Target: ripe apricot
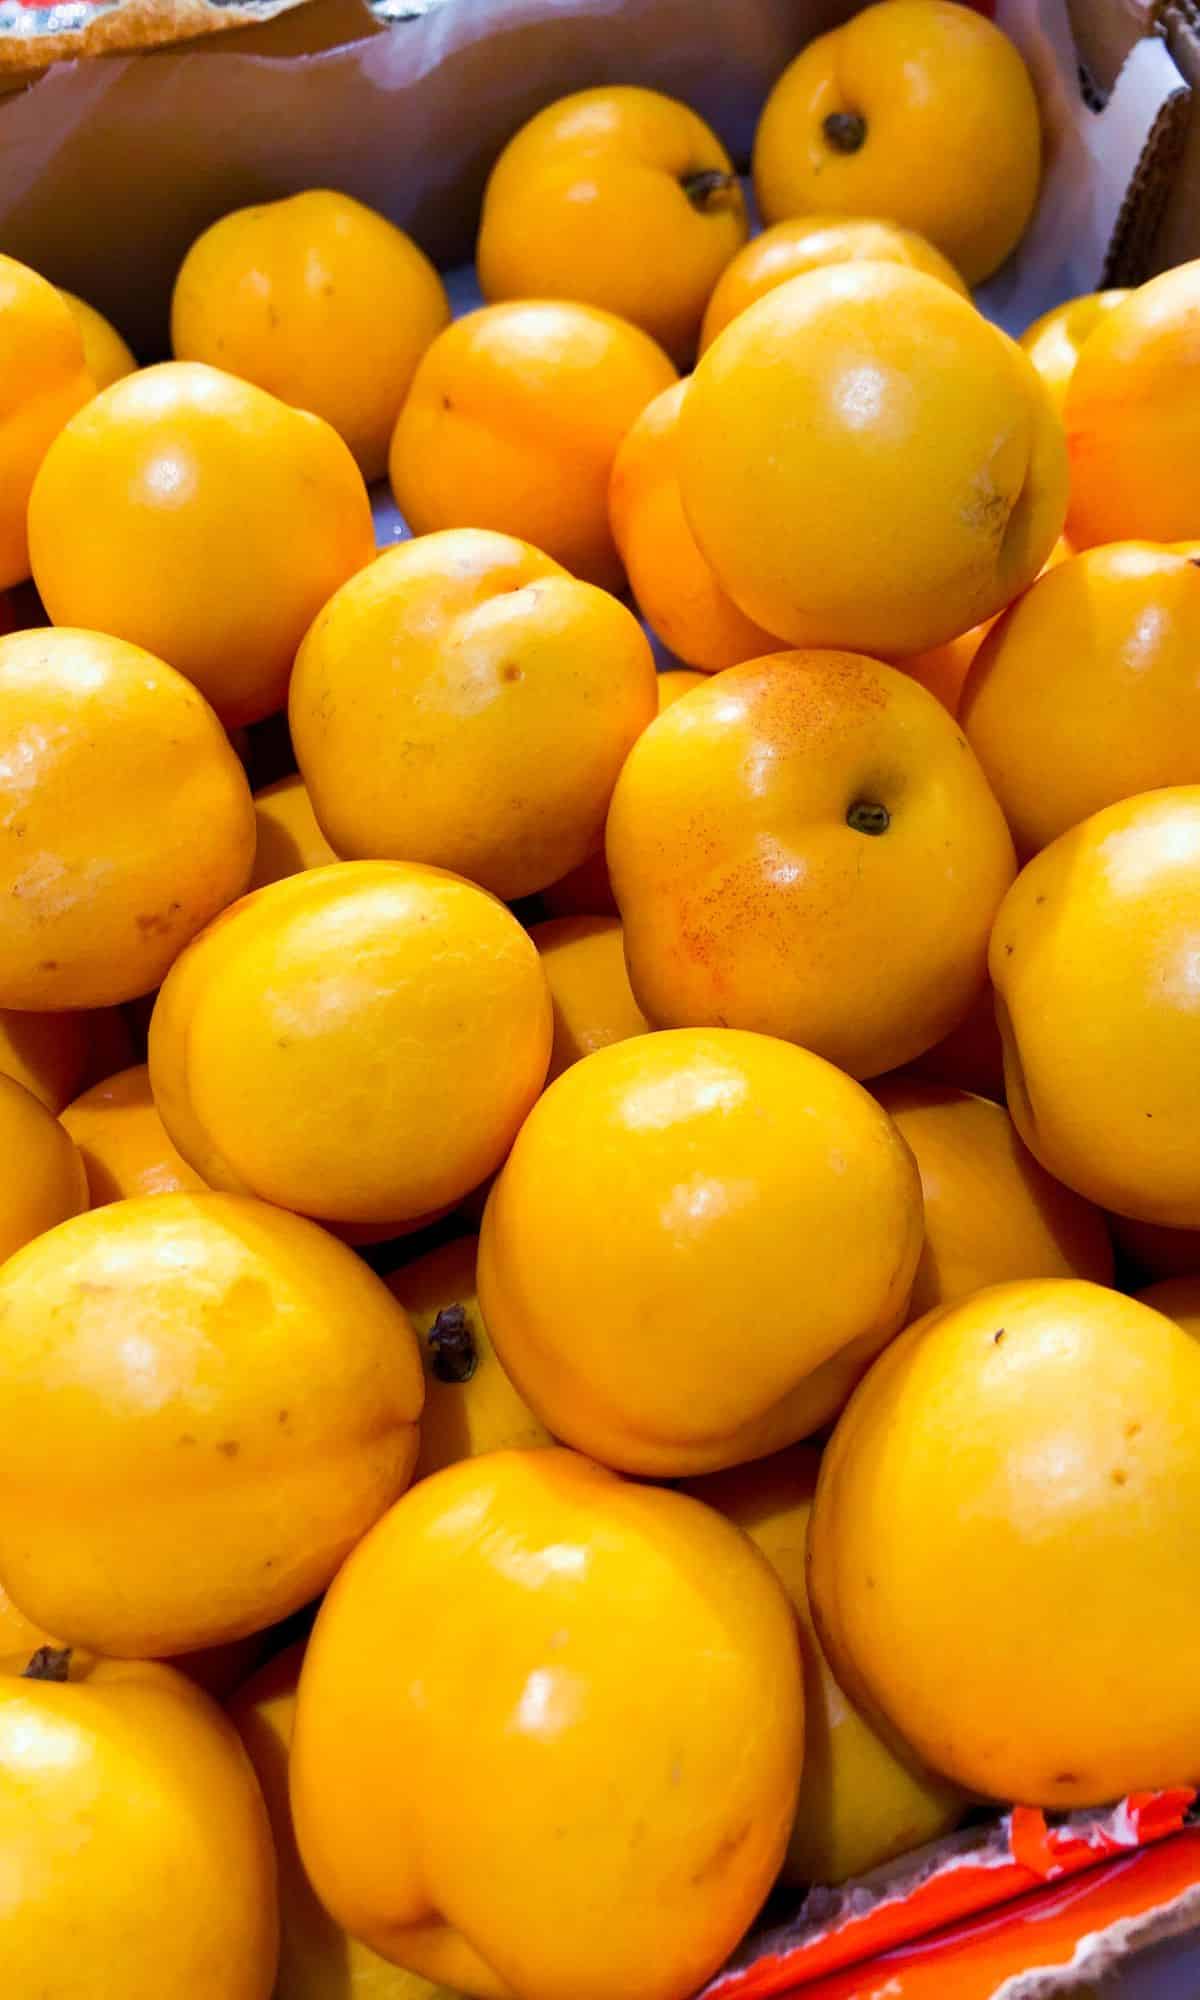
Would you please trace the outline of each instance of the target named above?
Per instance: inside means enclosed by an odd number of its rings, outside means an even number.
[[[547,1081],[597,1049],[626,1038],[649,1032],[650,1025],[633,998],[625,961],[623,931],[618,919],[575,915],[534,925],[529,933],[537,947],[548,982],[554,1010],[554,1038]]]
[[[155,1100],[168,1133],[184,1157],[210,1185],[243,1192],[338,1223],[401,1225],[459,1200],[497,1167],[544,1082],[552,1038],[551,1000],[534,944],[506,908],[483,890],[442,871],[407,864],[356,862],[307,871],[247,896],[199,938],[163,985],[151,1023],[149,1061]]]
[[[619,1469],[666,1477],[705,1471],[778,1449],[829,1421],[868,1362],[902,1322],[921,1247],[920,1185],[911,1153],[868,1093],[820,1058],[782,1042],[729,1029],[693,1029],[636,1037],[599,1050],[561,1075],[531,1111],[489,1196],[480,1239],[479,1298],[491,1338],[518,1391],[553,1434]]]
[[[366,480],[383,476],[392,429],[421,354],[451,317],[446,292],[436,269],[411,238],[380,214],[339,190],[309,189],[286,198],[232,211],[213,224],[192,243],[176,277],[171,310],[172,347],[176,358],[219,367],[328,422],[350,447]]]
[[[60,288],[60,296],[68,306],[76,322],[82,340],[85,365],[98,391],[136,370],[138,365],[133,353],[118,331],[99,311],[77,296]]]
[[[137,1195],[206,1191],[206,1184],[175,1149],[164,1128],[151,1092],[147,1065],[141,1064],[119,1072],[94,1085],[63,1110],[61,1123],[80,1151],[86,1174],[91,1207]]]
[[[752,303],[792,277],[833,264],[867,261],[897,263],[941,280],[962,296],[969,296],[965,281],[946,257],[916,231],[896,223],[866,218],[803,214],[775,223],[752,238],[726,267],[710,295],[703,319],[699,350],[702,354],[723,329]]]
[[[31,1676],[24,1660],[8,1660],[0,1672],[0,1840],[5,1856],[5,1922],[0,1928],[0,1990],[12,1995],[99,1994],[112,1987],[116,1967],[123,2000],[160,2000],[168,1993],[218,2000],[270,2000],[276,1965],[275,1863],[270,1828],[253,1772],[232,1727],[217,1706],[180,1674],[158,1664],[91,1659],[77,1653],[35,1661]]]
[[[810,1532],[809,1580],[817,1626],[834,1672],[850,1696],[899,1732],[928,1764],[968,1790],[1056,1809],[1101,1804],[1137,1790],[1192,1783],[1200,1766],[1200,1718],[1194,1694],[1200,1665],[1200,1617],[1194,1585],[1196,1537],[1200,1530],[1200,1344],[1148,1307],[1102,1287],[1071,1279],[994,1286],[921,1318],[886,1351],[854,1396],[823,1456]],[[1130,1643],[1132,1633],[1154,1634],[1153,1643]]]
[[[1033,322],[1021,336],[1020,343],[1039,372],[1061,413],[1081,349],[1105,318],[1130,296],[1128,289],[1110,289],[1073,298],[1053,308]]]
[[[0,639],[0,1002],[17,1010],[101,1007],[152,990],[187,940],[243,889],[253,858],[254,814],[245,775],[211,708],[180,674],[139,648],[99,633],[58,629],[21,631]]]
[[[422,359],[396,426],[389,454],[389,477],[397,506],[416,535],[443,528],[488,528],[526,540],[586,581],[619,590],[623,576],[609,525],[607,499],[611,467],[622,438],[642,409],[677,377],[665,353],[642,330],[594,306],[548,300],[524,300],[487,307],[457,320],[437,337]]]
[[[317,823],[303,777],[294,772],[255,792],[256,843],[254,864],[248,887],[255,889],[310,868],[327,865],[338,859]]]
[[[655,672],[649,645],[634,616],[608,593],[576,580],[531,545],[484,530],[459,529],[421,537],[390,550],[337,593],[318,616],[298,653],[288,705],[293,743],[318,821],[336,851],[347,857],[423,862],[452,870],[509,900],[535,893],[587,858],[601,840],[611,792],[628,749],[656,712]]]
[[[1003,1042],[1008,1104],[1023,1140],[1052,1174],[1097,1204],[1140,1221],[1191,1229],[1200,1228],[1200,1160],[1194,1139],[1200,1111],[1200,1019],[1196,1011],[1194,938],[1200,926],[1200,786],[1179,786],[1141,795],[1098,811],[1042,850],[1020,874],[998,912],[989,953]]]
[[[33,1094],[7,1075],[0,1074],[0,1261],[57,1224],[88,1207],[88,1182],[78,1150],[60,1123]]]
[[[1069,539],[1078,549],[1133,538],[1170,542],[1200,535],[1200,373],[1196,358],[1196,339],[1200,318],[1200,259],[1167,271],[1135,290],[1106,315],[1085,342],[1067,389],[1064,412],[1070,467]]]
[[[45,1013],[0,1009],[0,1074],[9,1076],[33,1093],[51,1112],[58,1114],[80,1087],[90,1055],[89,1016],[73,1012]]]
[[[872,1090],[914,1153],[921,1179],[925,1219],[925,1242],[909,1305],[911,1317],[968,1296],[986,1285],[1021,1278],[1081,1277],[1105,1284],[1113,1282],[1113,1251],[1103,1215],[1046,1173],[1022,1143],[1005,1108],[965,1091],[899,1078],[884,1079]]]
[[[607,86],[573,93],[537,112],[508,143],[493,168],[485,190],[477,253],[480,286],[488,301],[545,297],[581,301],[606,309],[641,327],[682,363],[694,353],[701,316],[715,280],[748,236],[745,204],[732,161],[715,133],[687,106],[652,89]]]
[[[805,1687],[805,1744],[797,1811],[781,1878],[790,1885],[835,1884],[864,1873],[950,1831],[962,1817],[968,1803],[961,1792],[921,1767],[911,1754],[904,1760],[856,1709],[837,1684],[814,1628],[805,1577],[808,1530],[821,1454],[812,1446],[796,1445],[773,1456],[689,1482],[687,1490],[741,1528],[765,1555],[787,1592],[799,1623]]]
[[[1028,224],[1037,197],[1041,166],[1040,116],[1031,78],[1015,45],[987,19],[952,0],[890,0],[861,9],[851,20],[810,42],[776,81],[755,134],[753,169],[757,203],[766,222],[811,213],[887,218],[922,232],[973,286],[989,276],[1013,250]]]
[[[310,1222],[238,1196],[175,1193],[119,1201],[63,1223],[0,1266],[0,1494],[0,1572],[20,1609],[42,1628],[101,1653],[155,1658],[245,1636],[296,1610],[323,1589],[352,1545],[408,1483],[416,1457],[423,1380],[412,1330],[385,1286],[354,1253]],[[44,1503],[45,1480],[59,1467],[52,1507]]]
[[[689,384],[681,380],[654,398],[629,429],[615,457],[609,491],[609,508],[613,534],[639,608],[660,639],[676,656],[710,672],[777,649],[778,641],[742,614],[721,586],[697,544],[684,512],[678,477],[678,419]]]
[[[442,1245],[391,1273],[386,1282],[405,1310],[416,1333],[425,1373],[425,1394],[415,1481],[462,1459],[500,1450],[538,1448],[554,1442],[515,1389],[497,1356],[479,1307],[476,1275],[478,1238],[468,1235]]]
[[[1038,374],[1019,348],[942,282],[896,264],[846,263],[788,280],[739,315],[702,357],[684,399],[679,424],[679,477],[684,509],[701,550],[741,612],[795,644],[850,647],[894,658],[942,644],[1003,608],[1038,573],[1064,525],[1067,475],[1061,424]]]
[[[177,361],[142,370],[102,391],[60,432],[39,473],[29,507],[30,552],[36,584],[53,622],[105,631],[149,649],[193,681],[230,727],[260,719],[282,706],[296,648],[318,608],[375,550],[366,488],[346,446],[325,422],[215,368]]]
[[[977,654],[965,684],[959,710],[962,725],[1003,808],[1019,850],[1029,855],[1101,807],[1142,792],[1200,780],[1200,680],[1195,669],[1200,646],[1200,570],[1186,554],[1145,543],[1122,543],[1087,551],[1043,575],[995,626]]]
[[[31,574],[27,533],[27,508],[34,480],[48,447],[70,417],[95,394],[96,385],[86,364],[83,340],[76,317],[62,296],[40,275],[9,256],[0,257],[0,459],[0,590],[21,582]]]
[[[804,1703],[794,1618],[783,1590],[758,1550],[714,1511],[683,1495],[624,1481],[568,1451],[500,1452],[459,1464],[417,1484],[355,1551],[321,1608],[301,1673],[291,1760],[291,1796],[300,1856],[319,1896],[336,1920],[385,1956],[471,1993],[537,2000],[685,2000],[716,1970],[757,1911],[781,1862],[794,1812]]]
[[[1008,829],[963,736],[939,704],[904,674],[863,656],[795,651],[744,664],[715,677],[656,720],[633,747],[616,788],[608,822],[607,849],[635,998],[650,1020],[660,1026],[715,1024],[751,1028],[799,1042],[859,1076],[872,1076],[915,1057],[955,1026],[983,984],[991,920],[1015,870]]]

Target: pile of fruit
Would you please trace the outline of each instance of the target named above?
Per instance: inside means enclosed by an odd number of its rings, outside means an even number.
[[[0,586],[0,1308],[0,1992],[17,2000],[446,2000],[685,2000],[724,1962],[777,1884],[838,1883],[940,1834],[987,1800],[1066,1809],[1200,1779],[1200,267],[1061,307],[1016,344],[979,314],[968,292],[1015,248],[1038,195],[1039,113],[1022,60],[994,26],[951,0],[883,0],[799,55],[764,107],[752,164],[762,234],[721,143],[687,107],[640,88],[598,88],[548,107],[512,139],[487,184],[477,254],[485,307],[452,322],[440,277],[400,230],[342,194],[315,191],[219,219],[188,252],[173,295],[173,360],[139,370],[113,329],[25,266],[0,258]],[[385,473],[414,537],[377,554],[367,483]],[[657,676],[647,626],[680,664]]]

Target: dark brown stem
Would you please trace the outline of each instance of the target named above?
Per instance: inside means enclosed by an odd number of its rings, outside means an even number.
[[[738,188],[735,174],[720,170],[700,170],[683,175],[681,185],[689,201],[702,212],[725,205],[728,197]]]
[[[860,150],[867,136],[867,123],[860,114],[851,112],[834,112],[824,118],[822,130],[827,141],[836,151],[846,154],[852,154]]]
[[[887,808],[879,802],[856,800],[849,808],[846,815],[846,822],[854,830],[867,835],[876,836],[884,834],[890,826],[890,815]]]
[[[427,1337],[432,1354],[432,1371],[437,1379],[447,1384],[462,1384],[472,1379],[478,1364],[478,1353],[464,1306],[456,1303],[439,1312]]]
[[[21,1677],[33,1680],[64,1683],[69,1680],[72,1648],[59,1649],[46,1645],[37,1649],[24,1669]]]

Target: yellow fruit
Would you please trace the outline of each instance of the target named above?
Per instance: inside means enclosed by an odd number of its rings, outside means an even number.
[[[138,364],[130,348],[118,331],[99,311],[72,293],[59,288],[61,296],[72,312],[82,339],[85,364],[99,391],[125,376],[136,371]]]
[[[297,773],[282,778],[254,793],[256,846],[254,866],[248,887],[253,890],[310,868],[327,865],[338,859],[317,823],[303,778]]]
[[[90,1054],[89,1016],[75,1012],[41,1013],[0,1009],[0,1074],[9,1076],[32,1092],[55,1115],[74,1096],[83,1081]]]
[[[0,1262],[55,1225],[88,1207],[88,1185],[83,1162],[70,1136],[34,1094],[7,1076],[0,1073]]]
[[[86,364],[82,335],[75,314],[54,287],[27,266],[5,255],[0,258],[0,590],[21,582],[30,575],[27,512],[31,489],[48,448],[66,423],[95,393],[95,384]]]
[[[554,1006],[554,1039],[547,1082],[594,1050],[651,1030],[633,996],[626,967],[622,927],[616,918],[578,916],[556,919],[531,927],[530,935],[538,948]]]
[[[67,1106],[61,1114],[61,1122],[78,1147],[86,1172],[90,1203],[94,1207],[138,1195],[207,1191],[205,1182],[184,1160],[169,1139],[154,1102],[146,1064],[131,1067],[102,1080]]]
[[[735,317],[758,299],[792,277],[833,264],[868,261],[897,263],[938,278],[964,297],[968,287],[952,264],[919,233],[892,222],[827,215],[803,215],[779,222],[757,234],[726,267],[711,294],[705,311],[700,344],[701,354]]]

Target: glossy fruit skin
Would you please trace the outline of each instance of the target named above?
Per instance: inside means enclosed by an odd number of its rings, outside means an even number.
[[[1003,1040],[1008,1103],[1021,1137],[1052,1174],[1103,1207],[1142,1221],[1178,1228],[1200,1228],[1200,1168],[1194,1138],[1200,1107],[1200,1029],[1194,1008],[1191,940],[1200,920],[1200,785],[1144,794],[1097,812],[1044,849],[1021,872],[997,914],[989,956]]]
[[[1200,570],[1187,554],[1146,543],[1119,543],[1085,552],[1042,576],[994,627],[972,664],[959,709],[962,724],[1002,806],[1020,851],[1030,855],[1096,810],[1141,792],[1200,780],[1200,669]]]
[[[656,679],[657,713],[661,713],[694,688],[703,685],[707,677],[704,671],[681,667],[668,669],[658,672]]]
[[[228,212],[198,237],[185,256],[174,287],[170,317],[175,358],[221,368],[326,421],[349,446],[366,481],[383,477],[392,429],[422,353],[450,319],[449,299],[435,267],[411,238],[382,215],[338,190],[308,189],[284,199]]]
[[[506,907],[472,884],[438,870],[397,863],[353,862],[308,871],[245,897],[177,963],[160,994],[151,1023],[149,1061],[155,1099],[168,1133],[186,1160],[209,1182],[340,1224],[405,1223],[456,1202],[495,1170],[543,1084],[552,1040],[551,1002],[535,947]]]
[[[851,1401],[824,1455],[810,1532],[809,1584],[819,1631],[840,1683],[905,1737],[932,1768],[985,1795],[1058,1809],[1100,1804],[1132,1791],[1193,1782],[1200,1769],[1200,1723],[1194,1697],[1200,1638],[1193,1578],[1200,1505],[1200,1346],[1147,1307],[1106,1289],[1070,1279],[993,1286],[917,1322],[889,1348]]]
[[[137,370],[138,364],[128,345],[115,327],[96,309],[82,299],[59,287],[59,295],[68,306],[76,322],[83,346],[85,364],[98,392]]]
[[[1007,828],[964,737],[936,700],[899,671],[862,656],[797,650],[742,665],[707,681],[654,722],[634,746],[617,785],[608,821],[607,851],[635,997],[657,1026],[726,1024],[792,1039],[860,1077],[880,1074],[931,1047],[957,1023],[983,985],[989,929],[1016,867]],[[861,831],[847,816],[868,806],[886,817],[882,832]]]
[[[921,1245],[921,1209],[916,1164],[889,1120],[859,1086],[816,1056],[766,1037],[725,1029],[695,1029],[638,1037],[598,1051],[560,1076],[531,1112],[493,1188],[482,1223],[478,1276],[482,1311],[504,1367],[534,1411],[555,1435],[609,1465],[654,1477],[685,1476],[765,1454],[816,1430],[832,1417],[867,1364],[902,1323]]]
[[[554,1441],[517,1392],[498,1359],[479,1307],[476,1276],[478,1238],[469,1235],[444,1244],[390,1274],[386,1283],[405,1310],[416,1333],[426,1378],[415,1481],[462,1459],[500,1450],[540,1448]],[[462,1320],[452,1309],[461,1308]]]
[[[52,1114],[29,1090],[6,1075],[0,1075],[0,1262],[39,1235],[88,1207],[88,1188],[83,1162],[72,1140]]]
[[[1133,538],[1170,542],[1200,535],[1200,388],[1195,359],[1196,330],[1200,323],[1200,260],[1167,271],[1135,290],[1101,322],[1085,344],[1067,390],[1064,417],[1071,471],[1071,496],[1066,532],[1077,549]]]
[[[79,1150],[85,1169],[91,1207],[140,1195],[207,1191],[207,1185],[179,1154],[165,1131],[151,1092],[148,1068],[144,1063],[123,1070],[93,1086],[65,1108],[60,1120]]]
[[[904,1762],[844,1695],[825,1658],[813,1624],[806,1584],[806,1546],[821,1453],[802,1443],[762,1460],[690,1482],[687,1490],[741,1528],[765,1555],[787,1592],[799,1624],[805,1688],[805,1744],[797,1813],[780,1879],[790,1885],[837,1884],[868,1871],[954,1829],[968,1804],[962,1793],[910,1760]]]
[[[240,1640],[179,1655],[162,1664],[169,1665],[216,1701],[224,1702],[258,1665],[265,1651],[268,1635],[254,1634]],[[62,1650],[62,1641],[28,1620],[0,1585],[0,1662],[19,1657],[26,1663],[40,1647]],[[72,1655],[79,1672],[85,1663],[97,1657],[75,1648]]]
[[[89,1056],[89,1017],[71,1011],[57,1014],[0,1009],[0,1072],[26,1087],[56,1116],[81,1086]]]
[[[185,943],[243,889],[250,870],[254,838],[253,806],[243,770],[208,704],[182,676],[141,649],[98,633],[61,629],[17,632],[0,642],[0,1005],[41,1011],[106,1006],[153,989]]]
[[[794,276],[835,264],[864,261],[896,263],[938,279],[960,295],[969,298],[967,285],[949,260],[919,233],[891,221],[806,213],[775,223],[752,238],[725,269],[709,297],[699,341],[702,354],[731,321],[756,300]]]
[[[959,717],[964,686],[974,661],[985,639],[1003,614],[997,613],[959,636],[935,647],[897,659],[896,664],[939,700],[952,716]],[[1073,552],[1064,537],[1060,537],[1043,566],[1042,574],[1061,563],[1070,560]]]
[[[289,1614],[322,1590],[351,1546],[407,1484],[416,1456],[422,1381],[415,1341],[400,1308],[365,1264],[314,1225],[263,1204],[224,1195],[161,1194],[116,1203],[59,1226],[0,1267],[0,1433],[3,1443],[0,1573],[22,1612],[68,1642],[122,1657],[159,1657],[239,1638]],[[48,1464],[71,1468],[51,1510],[39,1502]]]
[[[1067,391],[1083,346],[1107,316],[1130,296],[1128,289],[1108,289],[1071,299],[1045,313],[1029,326],[1021,336],[1020,342],[1047,386],[1061,414],[1065,404]]]
[[[622,437],[645,406],[677,377],[664,351],[637,327],[593,306],[548,300],[524,300],[487,307],[458,319],[435,340],[419,366],[389,447],[389,477],[396,504],[416,535],[447,528],[489,528],[531,543],[581,579],[619,591],[623,577],[608,522],[607,495],[612,463]]]
[[[490,2000],[629,2000],[684,2000],[716,1969],[753,1917],[779,1866],[794,1810],[804,1717],[800,1665],[792,1610],[765,1560],[718,1515],[681,1495],[627,1483],[569,1452],[494,1453],[423,1480],[359,1547],[322,1606],[301,1675],[292,1761],[292,1802],[300,1854],[332,1915],[387,1956]]]
[[[510,140],[492,170],[485,192],[477,255],[480,285],[488,301],[548,297],[581,301],[612,312],[644,329],[682,364],[693,354],[706,300],[723,268],[747,239],[746,207],[731,159],[714,132],[687,106],[654,90],[616,85],[572,93],[540,111]]]
[[[1038,573],[1062,529],[1068,475],[1061,423],[1035,370],[1021,350],[941,281],[891,263],[847,263],[792,278],[740,314],[701,358],[679,417],[679,469],[684,509],[701,550],[742,612],[794,644],[851,648],[896,658],[944,643],[1003,608]]]
[[[872,1090],[912,1150],[922,1180],[926,1239],[909,1306],[911,1317],[953,1303],[990,1284],[1022,1279],[1079,1277],[1102,1285],[1113,1282],[1113,1252],[1103,1214],[1053,1179],[1024,1147],[1005,1108],[984,1098],[938,1085],[893,1078],[881,1080]]]
[[[30,501],[29,536],[34,578],[52,621],[106,631],[155,652],[196,684],[228,728],[263,718],[283,705],[294,654],[311,619],[330,594],[375,553],[367,490],[346,446],[326,424],[217,369],[177,361],[139,371],[100,393],[62,430],[45,460]]]
[[[24,1661],[9,1659],[0,1672],[0,1838],[6,1859],[6,1922],[0,1929],[0,1985],[6,1993],[66,2000],[110,1987],[116,1966],[125,2000],[161,2000],[166,1994],[204,1994],[207,2000],[270,2000],[276,1963],[275,1866],[269,1825],[253,1771],[229,1722],[215,1705],[180,1675],[161,1665],[74,1658],[68,1682],[21,1678]]]
[[[253,890],[311,868],[328,865],[338,859],[318,825],[303,778],[294,772],[255,792],[256,844],[254,865],[248,887]]]
[[[75,316],[52,285],[27,266],[7,256],[0,256],[0,449],[0,590],[21,582],[30,575],[26,514],[31,488],[46,451],[65,423],[95,394],[95,384],[86,364],[82,337]]]
[[[255,1770],[269,1814],[278,1864],[280,1956],[272,2000],[391,2000],[461,2000],[456,1996],[390,1964],[349,1935],[326,1914],[309,1884],[296,1847],[288,1793],[288,1758],[304,1644],[299,1642],[274,1657],[238,1693],[228,1712]]]
[[[887,218],[922,232],[973,286],[992,274],[1015,247],[1030,220],[1038,192],[1041,166],[1040,117],[1031,79],[1015,46],[987,19],[947,0],[890,0],[864,9],[845,25],[812,41],[782,74],[768,98],[755,136],[753,170],[758,206],[766,223],[813,212]],[[861,136],[846,129],[848,119],[865,123]],[[843,133],[830,133],[826,120],[841,120]]]
[[[650,1026],[632,995],[625,960],[623,931],[618,919],[578,916],[551,920],[532,926],[529,933],[537,947],[549,985],[554,1009],[554,1038],[547,1083],[593,1051],[629,1037],[650,1032]]]
[[[778,641],[742,614],[718,582],[709,562],[699,549],[683,509],[678,472],[678,420],[689,383],[685,380],[672,385],[649,403],[623,439],[614,461],[609,491],[609,510],[613,535],[640,610],[661,640],[678,657],[710,673],[776,649]]]
[[[509,901],[538,892],[587,858],[601,840],[610,796],[626,752],[657,710],[653,655],[635,616],[608,593],[576,580],[527,542],[485,531],[457,528],[392,548],[335,594],[314,622],[297,656],[288,705],[292,739],[318,820],[337,852],[351,858],[415,861],[453,870]]]

